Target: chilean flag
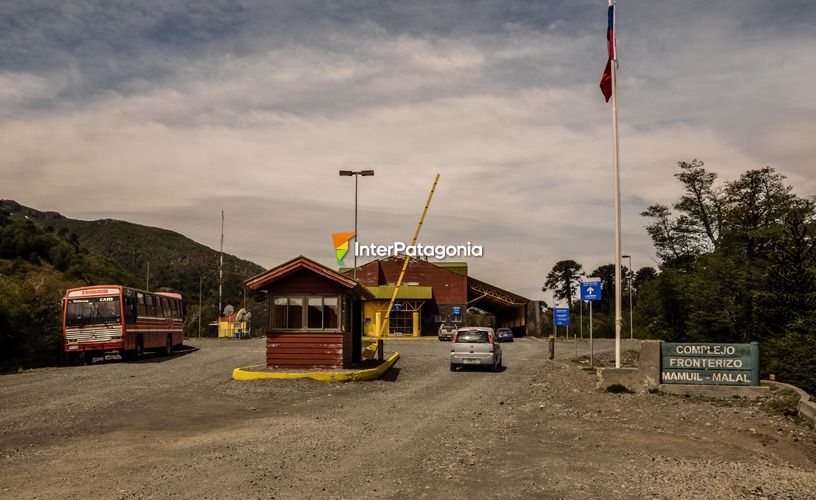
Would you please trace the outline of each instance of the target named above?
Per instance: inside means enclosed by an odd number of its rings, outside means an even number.
[[[600,87],[607,103],[612,95],[612,63],[616,61],[614,27],[614,5],[611,0],[608,9],[608,27],[607,31],[608,49],[608,60],[600,82]]]

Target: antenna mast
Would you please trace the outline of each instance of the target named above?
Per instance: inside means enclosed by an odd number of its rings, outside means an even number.
[[[222,311],[222,297],[223,275],[223,253],[224,231],[224,213],[223,209],[221,214],[222,218],[221,231],[220,245],[219,268],[219,299],[218,314],[220,318]]]

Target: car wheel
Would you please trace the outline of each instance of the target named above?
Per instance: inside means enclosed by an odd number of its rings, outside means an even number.
[[[450,365],[450,371],[456,371],[456,365],[452,363]]]

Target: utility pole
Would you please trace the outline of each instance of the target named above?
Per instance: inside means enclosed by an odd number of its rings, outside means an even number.
[[[358,217],[357,213],[358,209],[358,176],[374,176],[374,170],[351,171],[349,170],[339,170],[339,176],[354,176],[355,180],[354,217],[354,238],[355,246],[359,240],[358,235]],[[357,273],[357,253],[355,247],[354,255],[354,264],[353,277],[356,281]]]
[[[630,328],[630,340],[634,339],[633,338],[633,314],[632,291],[632,277],[633,273],[631,255],[623,255],[622,258],[627,258],[629,262],[628,277],[629,298],[630,320],[629,324]]]
[[[201,338],[201,327],[202,305],[202,276],[200,273],[199,282],[199,297],[198,320],[198,337]]]
[[[150,262],[148,259],[147,263],[146,280],[146,291],[149,291],[150,269]]]
[[[224,212],[222,209],[221,214],[222,218],[220,244],[219,269],[219,296],[218,315],[220,319],[222,308],[222,298],[223,276],[223,253],[224,231]]]

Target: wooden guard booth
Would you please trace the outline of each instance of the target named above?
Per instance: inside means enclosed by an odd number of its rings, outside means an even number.
[[[266,364],[271,368],[325,369],[346,368],[361,361],[362,343],[362,301],[373,298],[372,294],[355,280],[303,256],[300,256],[245,281],[245,287],[267,296],[269,315],[264,328],[266,337]]]

